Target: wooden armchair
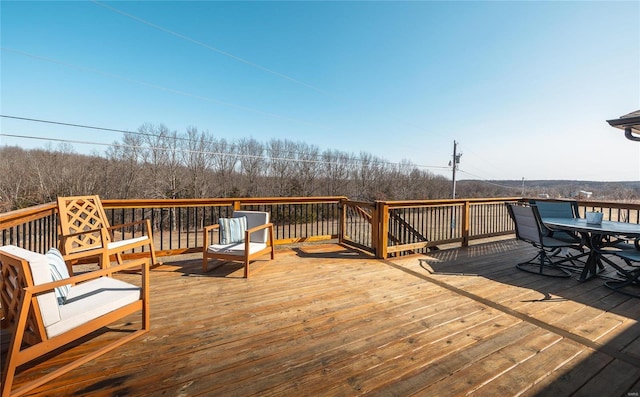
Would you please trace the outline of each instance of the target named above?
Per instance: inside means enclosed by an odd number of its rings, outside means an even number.
[[[208,259],[212,258],[224,261],[242,261],[244,265],[244,277],[247,278],[249,274],[249,265],[250,261],[260,256],[270,253],[270,257],[274,260],[274,237],[273,224],[269,222],[269,213],[256,211],[234,211],[232,218],[221,218],[218,224],[206,226],[203,232],[203,272],[208,271]],[[220,236],[220,242],[212,245],[210,235],[214,229],[218,229]],[[211,269],[219,267],[224,263],[221,263]]]
[[[99,197],[99,196],[58,197],[58,208],[60,239],[60,249],[69,268],[69,272],[72,273],[71,265],[80,259],[95,257],[100,261],[101,267],[109,267],[111,255],[115,255],[118,264],[123,264],[122,253],[140,247],[148,246],[151,264],[153,266],[161,264],[157,261],[153,241],[151,225],[149,219],[115,226],[110,226]],[[123,230],[143,224],[145,231],[144,235],[120,240],[115,238],[114,231]]]
[[[147,258],[138,259],[125,264],[98,270],[71,277],[63,271],[67,268],[61,256],[40,254],[14,246],[2,246],[0,250],[1,278],[0,302],[5,313],[0,325],[12,335],[2,375],[2,397],[19,396],[110,351],[148,331],[149,327],[149,263]],[[64,346],[137,311],[141,312],[141,327],[107,344],[100,344],[96,350],[60,367],[45,375],[22,384],[12,394],[12,387],[17,368],[42,357]],[[114,272],[125,270],[140,270],[140,287],[111,277]]]

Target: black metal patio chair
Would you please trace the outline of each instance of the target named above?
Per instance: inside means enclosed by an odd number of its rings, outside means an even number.
[[[579,218],[579,213],[577,201],[544,201],[530,200],[530,205],[535,205],[541,218]],[[547,228],[541,223],[541,228],[545,236],[568,242],[575,243],[580,242],[584,244],[584,242],[578,234],[567,231],[554,231]]]
[[[538,249],[537,255],[525,262],[518,263],[516,267],[521,270],[536,274],[553,277],[571,277],[571,269],[581,269],[585,262],[579,259],[587,255],[584,251],[581,241],[575,241],[571,242],[562,240],[547,236],[544,233],[542,221],[535,205],[529,205],[507,204],[508,210],[511,217],[515,223],[516,229],[516,238],[531,244]],[[565,248],[579,252],[574,255],[569,255],[560,259],[552,259],[553,254],[560,248]],[[569,262],[572,265],[562,265]],[[578,267],[577,262],[582,266]]]
[[[617,270],[618,275],[622,277],[622,280],[609,280],[604,283],[607,287],[613,290],[632,297],[640,298],[640,238],[636,238],[626,243],[618,243],[611,249],[606,249],[601,252],[601,259],[608,263]],[[623,267],[607,258],[606,256],[613,256],[622,259],[627,266]]]

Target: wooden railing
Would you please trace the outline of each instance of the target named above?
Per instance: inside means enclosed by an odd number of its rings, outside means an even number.
[[[345,233],[341,241],[358,247],[383,258],[401,255],[425,252],[451,246],[467,246],[473,241],[514,234],[514,226],[504,203],[529,200],[521,197],[506,198],[399,201],[380,201],[373,203],[347,201],[343,202],[345,217]],[[640,204],[596,201],[578,201],[580,212],[584,218],[585,211],[599,211],[604,213],[604,219],[625,222],[640,223]]]
[[[57,207],[55,203],[49,203],[0,214],[0,245],[16,245],[34,251],[43,253],[51,247],[56,247],[58,242]]]
[[[154,231],[154,244],[159,256],[202,251],[202,228],[239,209],[268,211],[275,226],[276,245],[336,239],[382,258],[458,246],[468,246],[472,241],[513,234],[514,226],[507,212],[505,203],[526,200],[520,197],[505,198],[360,202],[338,197],[325,197],[249,198],[158,200],[104,200],[103,204],[112,225],[150,218]],[[42,253],[58,244],[56,203],[51,203],[0,214],[0,245],[13,244]],[[593,201],[579,201],[580,212],[596,210],[604,212],[604,219],[635,223],[640,223],[640,204]],[[131,229],[125,237],[132,237],[141,231]]]
[[[640,224],[640,204],[636,203],[604,202],[606,201],[578,201],[579,208],[581,216],[584,217],[584,213],[587,211],[597,211],[603,213],[603,219],[608,220]]]
[[[438,249],[453,244],[467,246],[471,240],[489,238],[502,235],[513,234],[514,228],[506,209],[505,202],[518,201],[522,198],[493,198],[487,199],[425,200],[403,201],[378,201],[367,206],[357,202],[343,202],[346,208],[343,212],[347,214],[347,232],[350,223],[361,224],[370,219],[371,224],[365,236],[353,241],[354,233],[343,236],[345,243],[353,243],[358,246],[366,245],[365,241],[370,241],[366,249],[381,258]],[[359,215],[364,211],[371,216]]]
[[[230,216],[234,210],[262,210],[270,212],[274,228],[276,244],[280,244],[337,239],[339,235],[340,219],[340,203],[345,197],[332,197],[245,198],[220,199],[138,200],[101,200],[111,226],[150,218],[153,230],[154,244],[158,255],[163,256],[202,251],[202,230],[204,226],[217,223],[218,218]],[[57,222],[57,208],[55,202],[31,208],[0,214],[0,245],[12,244],[40,252],[45,252],[51,247],[57,246],[58,237]],[[134,237],[143,231],[129,229],[123,237]]]

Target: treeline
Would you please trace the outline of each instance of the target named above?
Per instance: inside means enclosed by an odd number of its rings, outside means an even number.
[[[262,142],[249,138],[231,141],[188,127],[184,133],[173,132],[163,125],[145,124],[135,132],[126,133],[103,153],[85,155],[77,154],[72,146],[65,144],[43,150],[25,150],[18,147],[0,147],[0,208],[2,212],[54,201],[59,196],[99,194],[102,198],[122,199],[137,198],[155,199],[244,197],[346,196],[355,200],[371,201],[376,200],[442,199],[452,197],[452,183],[450,179],[434,174],[407,161],[393,163],[365,152],[356,154],[339,150],[321,150],[315,146],[285,139]],[[463,198],[480,197],[537,196],[543,192],[551,197],[572,197],[573,193],[583,188],[579,182],[557,184],[553,186],[538,184],[520,188],[517,181],[494,183],[484,181],[458,181],[455,197]],[[594,189],[594,199],[638,200],[638,186],[608,183],[600,189]]]
[[[343,195],[357,200],[398,199],[422,199],[451,197],[451,181],[420,168],[408,161],[393,163],[365,152],[356,154],[338,150],[321,150],[316,146],[289,140],[273,140],[261,142],[251,138],[230,141],[190,127],[183,133],[169,130],[166,126],[145,124],[137,132],[127,133],[102,154],[88,155],[77,154],[71,145],[65,144],[43,150],[26,150],[16,147],[0,147],[0,200],[5,211],[53,201],[59,196],[98,194],[103,198],[187,198]]]

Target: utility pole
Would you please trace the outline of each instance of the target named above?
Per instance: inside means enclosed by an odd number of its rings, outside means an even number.
[[[449,162],[449,166],[452,166],[452,198],[455,199],[456,197],[456,173],[458,165],[460,161],[461,153],[457,153],[457,143],[454,139],[453,156],[451,161]],[[453,238],[455,233],[456,227],[456,215],[455,210],[452,214],[451,221],[451,227],[450,231],[451,235],[450,237]]]
[[[449,166],[452,166],[452,198],[455,199],[456,197],[456,172],[462,153],[458,154],[457,151],[457,143],[454,139],[453,154],[452,161],[449,162]]]

